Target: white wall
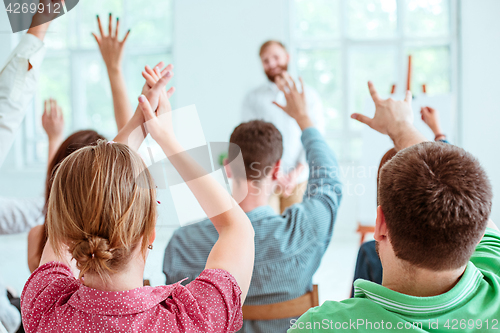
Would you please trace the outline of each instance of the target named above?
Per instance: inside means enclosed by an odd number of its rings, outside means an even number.
[[[195,103],[208,141],[227,141],[234,128],[240,123],[241,102],[246,92],[265,80],[260,64],[258,53],[260,45],[269,38],[278,39],[288,43],[288,13],[286,0],[259,0],[245,1],[223,0],[204,1],[194,0],[176,0],[175,5],[174,48],[176,99],[176,104],[180,107]]]
[[[492,219],[498,223],[500,219],[500,156],[497,145],[500,144],[500,104],[499,100],[500,84],[500,0],[463,0],[461,11],[462,58],[461,65],[462,70],[461,121],[463,147],[478,157],[487,171],[493,186],[494,195]]]

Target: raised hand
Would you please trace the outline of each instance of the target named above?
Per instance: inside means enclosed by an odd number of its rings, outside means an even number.
[[[290,76],[290,75],[286,72],[276,78],[275,82],[278,88],[284,93],[287,104],[283,106],[274,101],[273,103],[280,108],[285,112],[291,117],[297,121],[302,130],[313,125],[308,113],[303,81],[299,78],[302,87],[302,91],[300,93],[298,90],[294,80]]]
[[[46,33],[52,20],[53,20],[64,13],[64,0],[40,0],[37,5],[35,15],[33,16],[31,25],[28,32],[43,41]]]
[[[57,101],[52,98],[44,101],[44,112],[42,115],[42,125],[44,129],[48,136],[49,140],[54,140],[61,139],[63,135],[64,127],[64,120],[62,110],[60,106],[58,106]]]
[[[411,92],[407,91],[406,96],[404,101],[397,101],[391,98],[385,100],[380,97],[371,80],[368,85],[371,96],[375,104],[376,108],[374,117],[370,118],[364,115],[356,113],[352,114],[351,118],[355,119],[367,125],[380,133],[389,135],[394,142],[397,150],[405,148],[412,145],[426,140],[413,126],[412,96]]]
[[[371,80],[368,84],[369,90],[376,107],[374,118],[370,118],[364,115],[356,113],[352,114],[351,118],[355,119],[369,126],[373,129],[383,134],[389,134],[391,137],[391,132],[395,131],[403,125],[411,125],[413,122],[413,113],[411,105],[412,99],[412,95],[410,91],[407,91],[406,96],[404,101],[397,101],[391,98],[383,100],[380,97]]]
[[[64,124],[64,120],[62,110],[60,106],[58,106],[57,101],[53,99],[49,99],[44,101],[44,112],[42,116],[42,125],[44,129],[48,136],[48,160],[50,164],[50,162],[54,156],[63,140]]]
[[[160,142],[163,140],[173,140],[174,136],[171,113],[171,106],[167,92],[165,88],[171,78],[171,72],[167,72],[164,76],[160,78],[156,84],[150,89],[146,95],[141,95],[139,98],[139,106],[142,111],[144,118],[146,131],[151,134],[151,135],[155,141]],[[154,107],[155,103],[158,103],[158,108]]]
[[[124,38],[120,42],[119,37],[120,21],[118,17],[116,20],[116,27],[113,32],[113,22],[112,14],[109,15],[108,31],[108,35],[105,34],[102,26],[101,21],[99,15],[97,18],[100,33],[100,37],[94,33],[92,33],[97,42],[102,56],[108,70],[121,69],[121,65],[123,57],[123,52],[126,41],[130,33],[129,29]]]
[[[436,137],[438,140],[438,136],[443,137],[444,137],[444,135],[441,130],[441,128],[439,122],[439,115],[438,111],[433,108],[429,107],[422,107],[421,110],[421,116],[422,120],[426,123],[433,132]]]

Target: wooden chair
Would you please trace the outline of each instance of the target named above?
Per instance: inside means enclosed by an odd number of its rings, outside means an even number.
[[[149,279],[144,279],[143,281],[143,285],[146,286],[151,286],[150,281]]]
[[[283,319],[293,317],[298,317],[305,313],[309,309],[313,307],[319,306],[318,285],[313,285],[313,290],[297,298],[287,301],[277,303],[262,305],[245,305],[242,307],[244,320],[266,320]]]
[[[358,227],[356,231],[357,232],[361,234],[360,245],[361,246],[364,242],[366,235],[366,234],[375,232],[375,226],[361,225],[360,221],[359,223],[358,221]]]

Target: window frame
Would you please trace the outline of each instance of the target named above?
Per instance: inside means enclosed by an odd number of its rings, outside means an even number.
[[[395,0],[397,5],[396,13],[397,17],[396,32],[394,37],[384,38],[357,39],[348,36],[348,2],[354,0],[338,0],[340,11],[339,15],[340,37],[327,39],[300,39],[295,33],[298,20],[296,16],[297,10],[296,0],[290,0],[289,5],[289,24],[288,29],[290,36],[290,46],[289,51],[294,62],[292,67],[298,70],[298,53],[304,49],[308,51],[315,50],[335,49],[340,51],[341,65],[342,98],[340,114],[342,118],[342,129],[338,131],[326,131],[325,136],[326,140],[342,140],[344,149],[351,150],[351,143],[356,139],[361,139],[362,135],[360,131],[353,130],[349,124],[353,121],[349,116],[354,112],[353,99],[353,93],[349,72],[351,65],[350,52],[357,47],[371,47],[389,46],[397,49],[397,66],[396,70],[397,78],[396,84],[400,92],[402,87],[406,87],[407,71],[407,62],[406,47],[423,47],[439,46],[450,47],[450,92],[452,96],[453,104],[457,107],[452,110],[453,134],[457,142],[461,141],[459,124],[460,110],[458,95],[460,89],[459,84],[459,3],[454,0],[449,0],[450,32],[448,36],[436,37],[414,37],[406,36],[404,29],[406,21],[406,7],[405,0]],[[360,162],[346,153],[341,153],[338,159],[342,162]]]
[[[97,57],[101,59],[100,51],[97,46],[90,48],[83,46],[80,37],[80,20],[77,20],[69,26],[67,34],[77,38],[76,47],[70,46],[60,49],[47,48],[44,58],[44,62],[51,59],[66,57],[69,62],[69,66],[71,117],[71,125],[65,124],[65,136],[84,128],[92,128],[92,123],[85,109],[86,102],[85,83],[81,68],[86,60]],[[47,162],[46,158],[40,158],[37,152],[37,146],[39,142],[47,142],[47,137],[37,118],[43,113],[43,105],[37,103],[39,95],[39,87],[26,112],[25,119],[15,147],[16,160],[12,169],[21,171],[45,169]],[[173,59],[174,55],[173,48],[174,40],[173,19],[170,23],[172,27],[171,32],[170,45],[150,46],[135,47],[127,45],[124,53],[122,70],[127,84],[127,93],[132,94],[128,76],[130,63],[135,56],[153,56],[161,54]],[[128,17],[133,14],[126,0],[123,5],[123,15],[120,16],[121,38],[123,38],[125,31],[124,27],[128,27]],[[84,9],[78,6],[73,9],[78,18],[81,18],[80,12]],[[101,129],[102,134],[111,135],[114,130]],[[175,1],[171,1],[170,10],[175,10]],[[103,27],[107,25],[107,20],[103,20]],[[98,32],[97,23],[93,32]],[[105,81],[109,82],[107,72]]]

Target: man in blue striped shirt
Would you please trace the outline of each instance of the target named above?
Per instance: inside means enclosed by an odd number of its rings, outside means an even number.
[[[335,156],[318,130],[314,126],[308,114],[304,93],[299,91],[291,78],[287,76],[277,80],[277,85],[285,94],[287,106],[277,105],[297,122],[302,131],[302,140],[310,169],[308,185],[303,202],[290,207],[281,215],[277,215],[267,203],[278,176],[281,155],[283,150],[281,134],[272,124],[257,120],[241,124],[234,130],[230,141],[240,147],[246,170],[246,175],[235,174],[228,170],[228,174],[233,180],[233,193],[235,197],[241,188],[248,188],[248,195],[239,203],[252,222],[255,232],[255,265],[251,284],[245,305],[262,305],[282,302],[294,299],[310,291],[312,287],[312,277],[318,268],[332,236],[333,228],[342,193],[342,186],[338,176],[339,170]],[[168,285],[187,277],[194,280],[202,271],[209,253],[218,238],[217,232],[209,220],[178,229],[174,234],[166,249],[163,268]],[[286,332],[292,318],[267,320],[245,320],[241,332]],[[232,154],[230,149],[229,160]]]

